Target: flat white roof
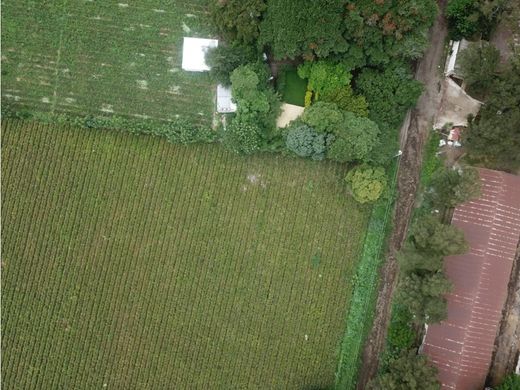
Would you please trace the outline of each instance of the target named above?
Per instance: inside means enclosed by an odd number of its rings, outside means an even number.
[[[222,113],[228,113],[235,112],[237,108],[236,104],[232,100],[232,96],[231,89],[220,84],[217,84],[217,112]]]
[[[182,69],[188,71],[193,71],[198,72],[207,71],[210,69],[205,60],[205,54],[208,49],[218,46],[218,40],[212,39],[193,38],[189,37],[184,37],[183,46]]]

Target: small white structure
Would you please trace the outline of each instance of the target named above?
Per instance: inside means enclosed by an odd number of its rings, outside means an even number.
[[[217,84],[217,113],[231,113],[235,112],[237,108],[236,104],[232,100],[232,96],[231,89],[220,84]]]
[[[218,46],[218,40],[212,39],[193,38],[189,37],[184,37],[183,46],[182,69],[188,71],[200,72],[207,71],[210,69],[205,60],[205,54],[209,48],[213,48]]]

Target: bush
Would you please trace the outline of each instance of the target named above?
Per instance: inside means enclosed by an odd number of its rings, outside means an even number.
[[[385,174],[384,168],[380,167],[371,167],[367,165],[362,165],[350,170],[345,179],[351,190],[354,198],[361,203],[375,202],[382,195],[387,185],[387,180]]]
[[[413,323],[413,317],[407,307],[399,304],[393,304],[392,308],[390,324],[388,329],[387,340],[387,346],[390,359],[391,358],[397,358],[402,351],[410,348],[413,346],[416,336],[412,325]]]
[[[297,122],[290,125],[287,135],[286,145],[289,150],[302,157],[310,157],[315,160],[323,160],[332,136],[327,134],[317,132],[309,126]]]
[[[234,118],[229,125],[222,130],[222,143],[230,150],[239,154],[252,154],[260,149],[262,138],[260,134],[261,131],[258,126],[253,123],[241,121],[240,118]]]
[[[298,67],[298,75],[303,79],[308,79],[308,89],[319,95],[326,93],[331,93],[344,87],[350,85],[351,75],[348,68],[343,63],[335,63],[325,60],[321,60],[316,62],[306,62]]]
[[[520,388],[520,376],[514,373],[512,373],[505,378],[501,385],[496,388],[496,390],[519,390]]]

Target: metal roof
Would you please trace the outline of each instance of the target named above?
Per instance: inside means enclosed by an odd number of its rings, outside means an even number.
[[[448,316],[445,321],[428,327],[422,350],[439,370],[439,379],[442,384],[442,389],[479,390],[483,388],[491,361],[495,340],[502,314],[503,306],[507,297],[507,289],[516,250],[520,237],[520,177],[486,169],[478,169],[483,190],[480,198],[458,206],[453,215],[452,224],[463,230],[471,250],[466,254],[446,257],[444,264],[446,274],[453,284],[453,291],[447,295],[448,305]]]

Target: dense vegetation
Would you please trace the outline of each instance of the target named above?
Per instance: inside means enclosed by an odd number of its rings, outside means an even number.
[[[322,388],[333,385],[338,349],[353,288],[353,277],[363,243],[369,211],[347,196],[337,178],[345,175],[345,168],[338,164],[267,155],[243,158],[214,145],[175,146],[154,137],[137,137],[119,132],[105,132],[10,121],[2,124],[2,351],[2,388],[111,388]]]
[[[516,172],[520,167],[520,109],[520,62],[520,56],[518,52],[511,60],[506,69],[497,74],[492,73],[488,76],[490,80],[488,87],[487,97],[484,105],[476,118],[471,118],[470,127],[467,139],[467,145],[471,162],[495,169]],[[465,72],[472,72],[473,67],[466,67]]]
[[[450,30],[451,39],[458,40],[464,38],[468,39],[477,38],[489,39],[491,33],[498,22],[502,13],[507,6],[508,0],[449,0],[446,9],[446,15]],[[513,6],[513,1],[510,5]]]

